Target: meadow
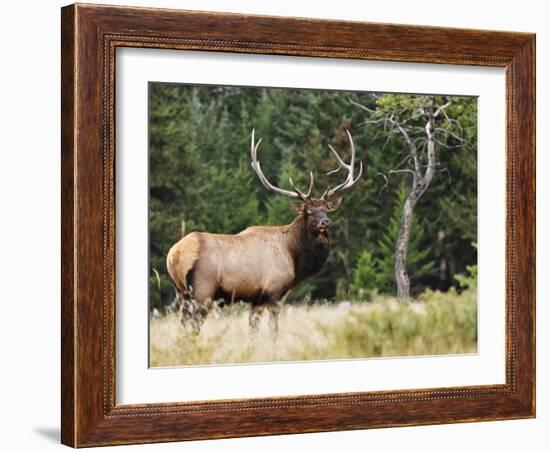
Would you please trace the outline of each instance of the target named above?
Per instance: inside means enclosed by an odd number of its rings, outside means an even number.
[[[150,318],[150,367],[265,362],[364,358],[473,353],[477,352],[477,294],[475,289],[468,289],[459,294],[452,288],[449,292],[426,291],[414,301],[399,301],[394,297],[376,294],[370,302],[319,303],[284,305],[281,311],[279,336],[275,341],[269,333],[266,311],[257,337],[250,337],[248,329],[249,306],[239,303],[211,312],[198,335],[187,331],[181,326],[179,314],[173,313]]]

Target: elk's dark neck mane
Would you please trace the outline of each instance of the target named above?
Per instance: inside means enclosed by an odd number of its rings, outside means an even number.
[[[307,221],[301,213],[295,220],[286,227],[287,241],[287,245],[290,252],[293,257],[295,266],[295,283],[307,278],[318,272],[326,261],[328,257],[330,246],[328,236],[321,238],[313,234],[313,232],[308,230],[307,225]]]

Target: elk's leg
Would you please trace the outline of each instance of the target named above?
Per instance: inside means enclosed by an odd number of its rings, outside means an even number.
[[[264,305],[261,304],[257,305],[252,304],[249,315],[249,331],[251,336],[255,336],[258,332],[262,314],[263,313]]]
[[[272,337],[274,340],[278,337],[279,327],[279,317],[281,306],[281,302],[278,300],[274,301],[268,305],[269,317],[269,326]]]
[[[183,295],[178,289],[176,286],[175,291],[175,296],[170,306],[169,307],[170,312],[174,312],[177,313],[181,311],[183,303],[184,303],[185,299]]]
[[[184,296],[180,294],[179,307],[179,312],[181,316],[181,322],[185,329],[189,327],[193,328],[193,323],[194,319],[197,309],[197,305],[196,301],[192,298]]]
[[[199,304],[193,322],[193,328],[195,333],[198,334],[200,333],[200,330],[210,311],[213,305],[213,298],[206,298],[203,302]]]
[[[194,289],[194,297],[188,300],[188,308],[187,310],[189,314],[185,315],[182,315],[182,323],[190,325],[195,333],[199,334],[200,330],[210,311],[213,305],[213,301],[216,287],[210,284],[202,284],[198,283]]]

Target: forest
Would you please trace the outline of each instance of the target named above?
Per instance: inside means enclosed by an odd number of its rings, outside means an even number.
[[[312,90],[252,87],[182,85],[150,82],[149,87],[149,236],[150,262],[149,289],[150,309],[162,312],[174,299],[174,290],[166,269],[166,254],[172,245],[191,231],[237,233],[251,225],[278,225],[290,222],[296,215],[289,199],[267,192],[250,167],[250,143],[252,128],[262,141],[259,156],[264,174],[279,187],[289,189],[289,176],[300,187],[307,188],[310,170],[315,174],[315,193],[318,197],[326,187],[341,182],[341,174],[326,175],[338,165],[328,146],[332,145],[345,160],[349,157],[348,129],[355,143],[357,159],[363,163],[364,173],[353,189],[345,192],[342,206],[332,216],[330,257],[320,272],[293,289],[286,300],[287,304],[320,302],[331,303],[349,300],[369,301],[379,294],[395,295],[397,291],[395,270],[397,239],[402,234],[405,204],[410,205],[411,191],[422,187],[414,202],[407,242],[406,263],[411,297],[415,298],[427,291],[460,291],[474,283],[477,259],[477,97]],[[432,129],[428,128],[422,112],[432,110]],[[431,132],[432,150],[425,135]],[[422,176],[430,172],[430,180]]]

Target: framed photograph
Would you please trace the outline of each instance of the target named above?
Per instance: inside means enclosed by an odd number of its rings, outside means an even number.
[[[534,34],[76,4],[62,8],[62,443],[77,447],[523,418],[535,417],[535,38]]]

